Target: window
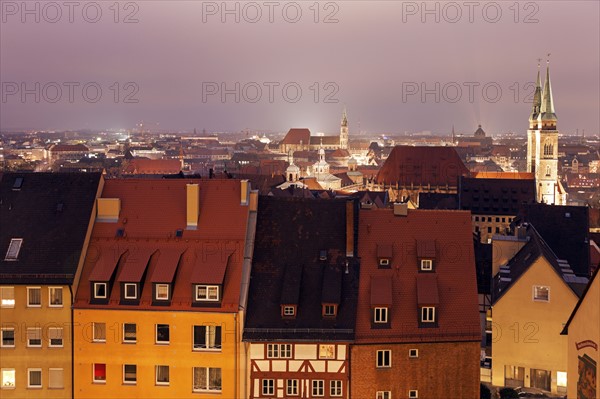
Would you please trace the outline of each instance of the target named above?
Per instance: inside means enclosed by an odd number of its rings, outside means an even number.
[[[196,288],[196,301],[219,301],[219,286],[203,285],[197,285]]]
[[[295,316],[296,307],[294,306],[283,306],[283,308],[282,313],[284,317],[291,317]]]
[[[14,289],[14,287],[0,287],[0,307],[5,308],[13,308],[15,304]]]
[[[391,391],[377,391],[376,394],[376,399],[391,399]]]
[[[335,357],[335,345],[331,344],[320,344],[319,347],[319,359],[334,359]]]
[[[383,258],[379,260],[379,266],[389,266],[390,264],[390,260],[386,258]]]
[[[49,327],[48,330],[49,347],[63,347],[63,328],[61,327]]]
[[[100,299],[104,299],[107,298],[107,283],[94,283],[94,298]]]
[[[263,379],[262,382],[262,395],[268,395],[270,396],[274,395],[274,379]]]
[[[418,391],[416,390],[409,390],[409,398],[418,398]]]
[[[15,388],[15,369],[13,368],[3,368],[1,369],[0,370],[0,378],[1,388],[4,389],[11,389]]]
[[[48,378],[48,388],[53,389],[63,389],[64,387],[64,372],[62,368],[51,368],[49,369]]]
[[[156,327],[156,343],[164,344],[168,344],[170,342],[169,325],[167,324],[157,324]]]
[[[131,364],[127,364],[123,365],[123,383],[126,384],[136,384],[137,380],[137,365]]]
[[[124,298],[127,299],[137,299],[137,284],[133,283],[125,283],[124,286]]]
[[[476,222],[479,222],[479,218],[480,217],[476,216],[474,217]]]
[[[557,389],[561,390],[561,388],[566,388],[567,386],[567,372],[565,372],[557,371]]]
[[[551,168],[548,164],[548,166],[546,166],[546,176],[551,176]]]
[[[551,391],[551,375],[552,375],[551,371],[539,369],[534,369],[530,369],[531,381],[531,386],[542,390]]]
[[[165,365],[157,365],[156,368],[156,385],[169,385],[169,366]]]
[[[14,261],[18,259],[18,257],[21,247],[23,240],[24,239],[18,238],[13,238],[10,242],[8,249],[5,256],[5,261]]]
[[[155,297],[156,300],[161,301],[165,301],[169,300],[169,284],[156,284]]]
[[[93,364],[93,382],[98,383],[105,383],[106,381],[106,364],[102,364],[97,363]]]
[[[286,392],[288,396],[296,396],[299,394],[298,391],[298,380],[296,379],[288,379],[286,382]]]
[[[106,324],[104,323],[98,323],[94,322],[93,325],[93,342],[106,342]]]
[[[434,323],[435,321],[435,307],[422,307],[421,310],[421,322],[426,323]]]
[[[292,344],[267,344],[267,358],[292,358]]]
[[[422,259],[420,263],[420,267],[421,271],[430,271],[434,268],[432,267],[433,263],[432,260],[428,259]]]
[[[312,396],[315,397],[320,397],[324,396],[324,380],[312,380]]]
[[[221,326],[193,326],[193,349],[196,350],[209,350],[207,349],[220,350],[221,348]]]
[[[505,378],[504,385],[510,387],[514,387],[523,386],[524,382],[525,368],[521,367],[509,365],[505,365]]]
[[[134,323],[124,323],[123,326],[123,342],[126,343],[135,343],[137,340],[137,325]]]
[[[334,380],[330,381],[330,396],[333,397],[341,397],[342,395],[342,381],[340,380]]]
[[[27,299],[28,307],[41,307],[41,287],[27,287]]]
[[[27,387],[30,388],[41,388],[42,386],[42,370],[37,368],[29,368],[28,370],[27,368],[28,374],[28,383]]]
[[[15,332],[14,328],[3,328],[0,330],[1,336],[2,334],[1,339],[0,346],[3,347],[14,347],[15,345]]]
[[[418,358],[418,349],[409,349],[409,358]]]
[[[547,286],[534,286],[533,289],[534,293],[533,294],[533,300],[536,301],[545,302],[549,302],[549,287]]]
[[[63,305],[63,291],[62,287],[49,287],[49,306],[52,307],[62,307]]]
[[[220,392],[222,389],[222,385],[221,368],[195,367],[193,369],[193,391],[196,392],[203,391],[216,392]]]
[[[374,323],[387,323],[388,321],[388,308],[386,307],[376,307],[374,310]]]
[[[41,328],[28,328],[27,331],[27,346],[30,347],[40,347],[42,346],[41,333]]]
[[[378,350],[377,353],[376,362],[376,366],[379,368],[386,368],[391,367],[391,350]]]
[[[331,317],[336,315],[337,307],[338,306],[334,305],[328,304],[330,305],[323,305],[323,316],[326,316]]]

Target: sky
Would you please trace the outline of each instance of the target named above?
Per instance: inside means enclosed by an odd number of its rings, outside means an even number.
[[[526,132],[539,58],[544,78],[548,54],[559,130],[567,134],[600,133],[600,1],[498,1],[494,2],[328,1],[159,1],[14,1],[0,0],[0,130],[23,129],[63,130],[132,128],[141,121],[150,129],[181,131],[199,130],[236,132],[243,130],[284,132],[293,127],[308,127],[313,132],[338,132],[343,107],[347,108],[350,132],[393,133],[428,131],[446,135],[454,125],[457,132],[472,133],[480,123],[487,133]]]

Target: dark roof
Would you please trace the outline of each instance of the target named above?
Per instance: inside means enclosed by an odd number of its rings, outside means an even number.
[[[0,279],[4,283],[41,283],[70,284],[77,269],[89,224],[101,176],[101,173],[5,173],[0,184]],[[23,238],[17,261],[6,261],[5,257],[12,238]],[[19,188],[13,188],[17,179],[22,183]]]
[[[419,192],[419,209],[442,209],[453,210],[458,209],[458,194],[437,193]]]
[[[575,307],[570,316],[561,333],[562,336],[568,334],[568,329],[572,320],[577,312],[582,303],[585,299],[587,293],[596,280],[600,270],[598,267],[593,273],[588,283],[580,297]]]
[[[340,340],[345,341],[352,340],[354,336],[359,268],[357,258],[346,258],[346,218],[347,200],[331,199],[327,200],[265,197],[259,198],[255,244],[244,335],[245,341],[282,340]],[[325,303],[339,303],[336,318],[323,318],[321,305]],[[281,305],[297,305],[296,318],[282,318]],[[357,201],[352,201],[352,212],[356,213],[358,208]],[[354,221],[358,219],[355,214]]]
[[[510,179],[478,178],[460,177],[459,190],[459,207],[463,210],[471,210],[472,214],[495,215],[517,215],[523,203],[531,203],[535,202],[535,179]]]

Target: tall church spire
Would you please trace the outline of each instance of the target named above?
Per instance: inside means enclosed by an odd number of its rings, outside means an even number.
[[[346,107],[344,107],[341,123],[342,128],[343,127],[347,127],[348,126],[348,122],[347,117]]]
[[[530,117],[530,124],[536,121],[540,113],[542,101],[542,91],[540,77],[540,65],[541,59],[538,59],[538,70],[537,74],[536,85],[533,100],[532,111]]]
[[[544,122],[556,122],[556,118],[553,101],[550,77],[549,70],[549,58],[547,61],[547,67],[545,83],[543,92],[543,96],[540,113],[540,119]],[[550,56],[550,54],[547,55]]]

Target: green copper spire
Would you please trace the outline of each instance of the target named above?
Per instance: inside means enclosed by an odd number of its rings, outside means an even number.
[[[554,121],[557,119],[555,113],[553,102],[553,98],[552,94],[550,77],[549,70],[549,61],[548,59],[547,64],[546,78],[543,93],[543,98],[540,113],[541,111],[541,121]]]
[[[541,106],[542,100],[542,92],[540,78],[540,65],[541,59],[538,59],[538,68],[536,84],[534,95],[533,99],[532,112],[530,116],[530,121],[536,121],[540,113]]]

